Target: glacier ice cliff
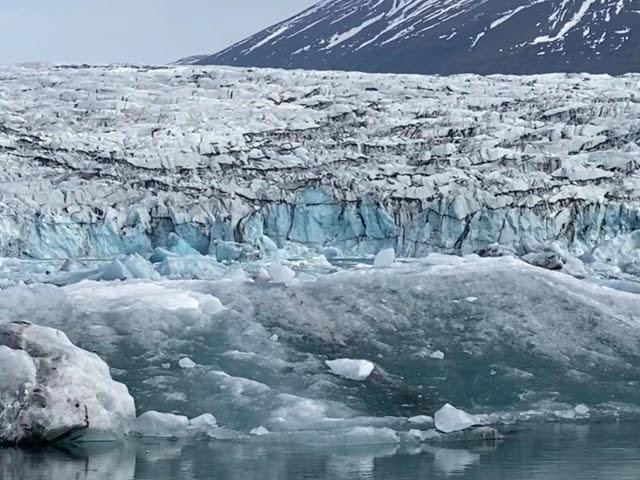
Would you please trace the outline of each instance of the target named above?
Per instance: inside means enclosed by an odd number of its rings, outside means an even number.
[[[588,254],[596,245],[640,228],[640,179],[638,172],[640,125],[639,76],[548,75],[523,77],[466,75],[441,77],[219,68],[61,67],[0,67],[0,256],[40,258],[114,258],[136,253],[210,254],[220,260],[250,260],[293,241],[312,248],[333,246],[348,254],[367,255],[392,246],[400,256],[422,256],[432,251],[462,254],[485,250],[496,243],[523,256],[553,242],[577,255]]]

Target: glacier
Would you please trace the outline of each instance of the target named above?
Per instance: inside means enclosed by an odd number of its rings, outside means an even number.
[[[98,431],[100,439],[126,435],[323,445],[440,443],[499,438],[501,428],[517,422],[640,419],[637,389],[640,376],[640,197],[637,74],[620,77],[576,75],[429,77],[197,67],[94,67],[0,66],[0,330],[24,324],[69,336],[59,360],[65,368],[79,350],[100,364],[101,379],[129,390],[125,414]],[[14,344],[0,350],[18,376],[0,375],[1,391],[17,392],[34,378],[30,361]],[[63,392],[86,388],[67,377]]]
[[[0,158],[4,166],[0,179],[0,256],[40,259],[65,258],[113,259],[135,253],[147,256],[156,249],[156,257],[209,255],[222,262],[253,260],[293,243],[313,249],[334,248],[346,255],[371,255],[392,247],[399,256],[423,256],[431,251],[462,254],[484,251],[496,243],[521,255],[543,249],[555,242],[578,257],[601,243],[639,229],[638,131],[637,74],[618,77],[571,74],[520,77],[463,75],[440,77],[196,67],[31,67],[0,67]]]

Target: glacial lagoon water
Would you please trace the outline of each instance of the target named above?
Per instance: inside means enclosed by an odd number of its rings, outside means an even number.
[[[640,423],[555,424],[521,425],[497,443],[457,444],[438,446],[407,447],[392,445],[382,445],[355,447],[307,447],[285,444],[190,441],[145,440],[120,444],[97,444],[65,448],[25,451],[8,449],[0,451],[0,477],[4,480],[293,480],[315,479],[340,480],[476,479],[605,480],[635,480],[640,477]]]

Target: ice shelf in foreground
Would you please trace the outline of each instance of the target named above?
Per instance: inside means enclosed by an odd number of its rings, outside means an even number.
[[[123,437],[135,416],[134,401],[126,386],[112,380],[108,366],[96,355],[74,346],[62,331],[21,322],[0,324],[0,444],[33,444],[63,441],[88,441],[111,440]]]

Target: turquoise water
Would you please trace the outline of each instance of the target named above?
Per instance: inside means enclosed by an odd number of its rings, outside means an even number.
[[[108,445],[96,445],[66,449],[48,449],[36,451],[0,450],[0,479],[5,480],[150,480],[302,480],[306,479],[349,480],[461,479],[558,480],[635,480],[640,478],[640,423],[619,423],[615,424],[549,424],[518,427],[497,444],[466,444],[413,447],[383,446],[319,448],[287,445],[251,444],[247,443],[147,441]]]

